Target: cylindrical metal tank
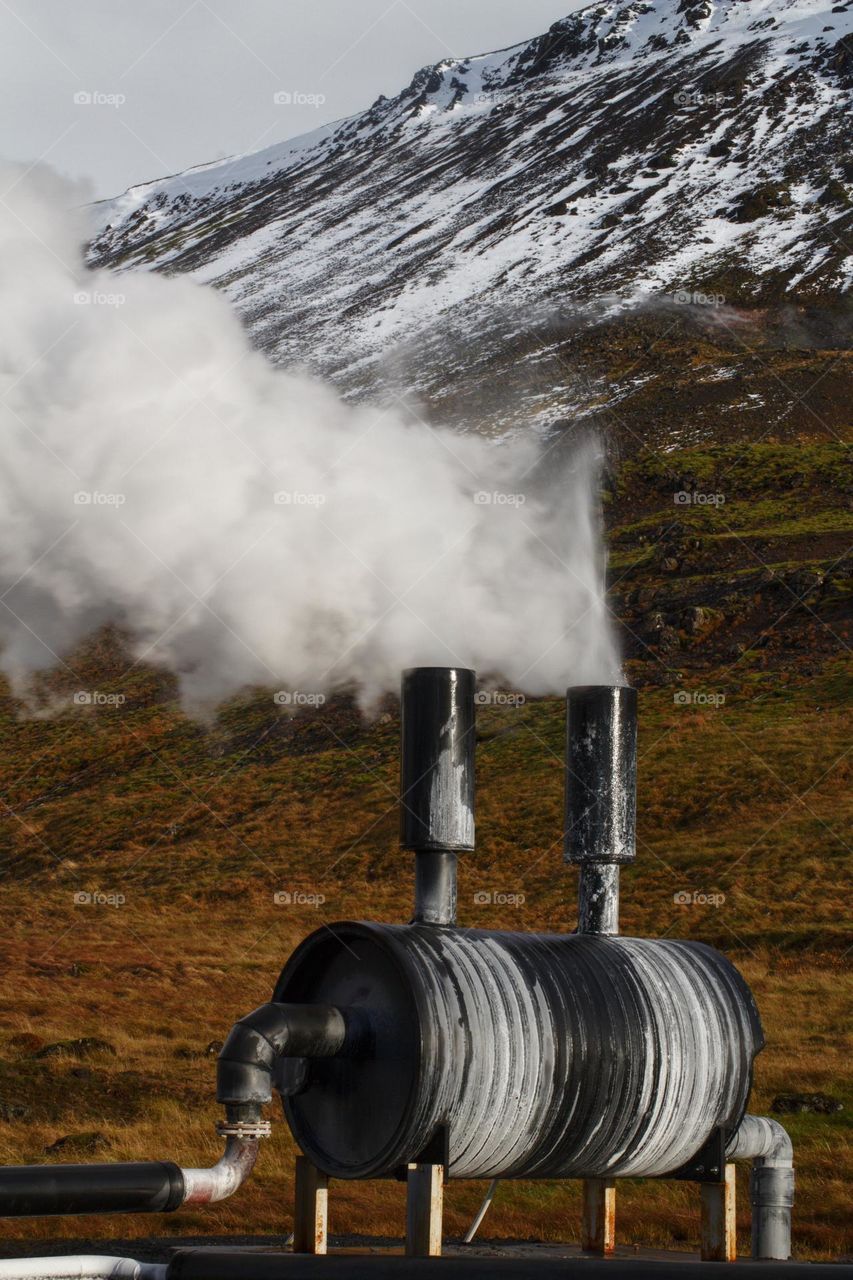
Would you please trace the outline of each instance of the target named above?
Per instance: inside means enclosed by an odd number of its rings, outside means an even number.
[[[299,1146],[317,1166],[336,1179],[390,1176],[428,1149],[445,1125],[450,1178],[650,1176],[673,1172],[697,1153],[717,1127],[736,1128],[745,1112],[754,1058],[764,1041],[753,996],[737,971],[723,956],[703,943],[578,935],[545,935],[347,922],[326,926],[305,939],[286,965],[275,991],[275,1001],[321,1003],[364,1012],[371,1033],[361,1055],[311,1061],[297,1077],[300,1091],[284,1098],[286,1115]]]

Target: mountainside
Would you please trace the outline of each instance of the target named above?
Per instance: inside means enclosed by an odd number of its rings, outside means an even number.
[[[277,362],[305,364],[353,394],[406,387],[460,417],[476,411],[498,428],[512,422],[519,405],[478,400],[491,379],[511,375],[524,412],[545,425],[596,400],[560,371],[560,345],[591,329],[623,325],[626,314],[657,343],[661,329],[708,333],[737,352],[744,309],[782,328],[786,347],[806,329],[806,348],[837,349],[838,333],[813,334],[809,307],[835,305],[849,283],[852,161],[845,162],[846,116],[853,79],[853,4],[810,0],[636,0],[595,5],[557,23],[543,36],[506,50],[423,69],[395,99],[380,98],[368,111],[284,144],[137,187],[98,207],[92,259],[105,265],[182,272],[222,288],[245,317],[256,340]],[[653,372],[644,370],[620,388],[614,403],[633,395]],[[763,346],[764,336],[746,333],[747,346]],[[620,378],[603,377],[610,398]]]

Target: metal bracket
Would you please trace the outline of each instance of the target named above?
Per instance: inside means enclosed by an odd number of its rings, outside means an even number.
[[[712,1133],[705,1145],[687,1162],[676,1171],[662,1175],[668,1179],[688,1180],[700,1183],[724,1183],[726,1174],[726,1149],[729,1133],[728,1128],[718,1127]]]

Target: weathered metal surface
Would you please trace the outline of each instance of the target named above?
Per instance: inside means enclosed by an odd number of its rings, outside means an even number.
[[[313,1165],[307,1157],[299,1155],[295,1161],[293,1252],[297,1254],[325,1255],[327,1251],[328,1219],[328,1177]]]
[[[730,1160],[751,1159],[753,1163],[750,1179],[750,1198],[752,1210],[752,1257],[763,1260],[787,1260],[791,1253],[791,1222],[795,1188],[795,1177],[793,1167],[793,1150],[790,1136],[779,1122],[771,1118],[746,1115],[728,1145],[727,1155]]]
[[[457,907],[457,856],[455,852],[444,850],[431,850],[415,853],[415,906],[413,922],[437,925],[451,925],[456,923]]]
[[[401,784],[401,846],[417,852],[433,850],[463,851],[474,849],[474,821],[475,673],[470,669],[426,667],[411,669],[403,673],[401,699],[402,733]]]
[[[701,1258],[706,1261],[731,1262],[736,1261],[736,1172],[734,1164],[727,1163],[722,1181],[701,1184]]]
[[[442,1243],[444,1170],[440,1164],[409,1164],[407,1171],[407,1200],[406,1257],[441,1257]]]
[[[615,936],[619,931],[619,898],[620,864],[583,863],[579,872],[578,903],[578,922],[577,929],[579,933]]]
[[[565,796],[565,861],[577,863],[625,863],[635,859],[636,795],[636,690],[626,686],[576,686],[567,691],[567,718]]]
[[[194,1205],[218,1202],[231,1196],[250,1175],[256,1162],[259,1148],[259,1140],[255,1138],[246,1139],[230,1135],[226,1140],[225,1151],[217,1164],[209,1168],[183,1168],[184,1190],[183,1204]]]
[[[614,1179],[585,1179],[583,1186],[583,1199],[581,1245],[583,1251],[593,1253],[600,1256],[609,1256],[615,1251],[616,1186]]]
[[[286,966],[274,995],[277,1001],[313,1001],[363,1009],[371,1027],[372,1050],[360,1057],[313,1061],[302,1093],[285,1099],[286,1114],[300,1148],[333,1177],[370,1177],[393,1173],[422,1152],[441,1123],[449,1126],[448,1174],[453,1178],[655,1176],[675,1171],[702,1147],[717,1125],[736,1129],[745,1110],[754,1055],[764,1043],[757,1011],[747,985],[723,955],[700,943],[575,935],[534,935],[348,922],[326,927],[304,941]]]

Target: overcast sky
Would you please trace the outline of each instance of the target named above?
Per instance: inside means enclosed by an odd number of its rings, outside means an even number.
[[[97,196],[116,194],[127,186],[231,154],[257,149],[369,106],[380,93],[396,94],[424,64],[504,47],[536,35],[588,0],[89,0],[0,0],[0,157],[21,161],[47,160],[69,176],[90,178]],[[275,94],[297,100],[276,105]]]

